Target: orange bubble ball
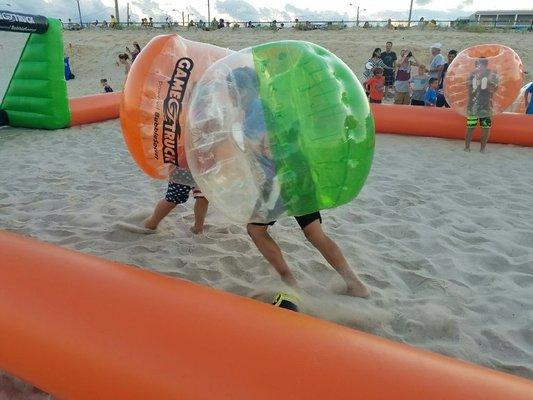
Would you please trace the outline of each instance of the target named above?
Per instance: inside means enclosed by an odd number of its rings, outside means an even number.
[[[515,100],[507,110],[506,108],[506,112],[518,113],[523,114],[526,112],[526,99],[525,97],[526,91],[532,84],[533,86],[533,82],[528,82],[530,83],[525,84],[520,91]]]
[[[522,61],[515,51],[506,46],[495,44],[487,44],[470,47],[459,53],[449,66],[444,81],[444,94],[449,105],[459,113],[465,116],[481,118],[490,117],[506,110],[514,101],[522,86],[524,73]]]

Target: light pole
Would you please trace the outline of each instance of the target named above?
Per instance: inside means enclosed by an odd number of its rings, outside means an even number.
[[[77,2],[79,17],[80,24],[80,28],[84,29],[83,28],[82,16],[81,13],[80,4],[79,0],[76,0]]]
[[[351,3],[348,5],[353,6],[357,8],[356,15],[356,27],[360,26],[359,25],[360,6],[359,5],[355,6],[356,5]],[[366,11],[366,9],[361,10],[364,11]]]
[[[209,27],[211,23],[210,16],[210,0],[207,0],[208,14],[208,25]]]
[[[119,11],[118,0],[115,0],[115,16],[117,20],[117,22],[121,23],[120,22]]]
[[[408,23],[407,27],[409,28],[411,23],[412,12],[413,4],[413,0],[411,0],[410,3],[409,15],[408,19]]]

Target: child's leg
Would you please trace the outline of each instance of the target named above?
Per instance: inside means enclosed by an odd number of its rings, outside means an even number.
[[[204,224],[208,208],[208,200],[204,197],[196,197],[195,200],[194,211],[195,221],[194,225],[190,230],[195,234],[199,234],[203,232]]]
[[[176,206],[177,204],[170,202],[165,199],[161,199],[157,204],[151,216],[144,221],[144,226],[148,229],[156,230],[158,226],[162,219],[166,217]]]
[[[482,133],[481,138],[481,143],[480,152],[484,153],[485,152],[485,148],[489,138],[490,134],[491,122],[492,122],[490,117],[488,117],[480,119],[480,124]]]
[[[265,258],[276,270],[280,275],[282,280],[291,286],[295,286],[297,285],[295,277],[294,277],[284,259],[281,250],[277,244],[268,233],[268,229],[269,225],[265,225],[247,224],[247,230],[249,235],[258,249]]]
[[[365,285],[359,279],[350,267],[337,244],[326,235],[322,229],[321,224],[318,218],[304,227],[303,231],[306,237],[311,243],[324,257],[327,261],[341,276],[347,284],[347,294],[352,296],[361,297],[369,297],[369,291]]]
[[[473,133],[474,130],[478,123],[478,118],[476,117],[467,117],[467,128],[465,136],[465,148],[464,150],[469,152],[470,150],[470,144],[472,139]]]
[[[156,230],[163,217],[164,218],[175,208],[177,204],[181,204],[187,201],[192,187],[169,181],[165,199],[160,200],[157,204],[151,216],[144,221],[144,226],[148,229]]]
[[[481,131],[482,131],[481,138],[481,143],[480,152],[484,153],[485,152],[485,148],[489,138],[490,134],[490,128],[482,128]]]

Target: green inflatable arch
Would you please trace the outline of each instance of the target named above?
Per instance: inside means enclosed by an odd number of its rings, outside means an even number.
[[[62,30],[60,21],[42,17],[4,11],[0,11],[0,30],[23,32],[32,32],[28,38],[16,67],[0,104],[0,109],[7,118],[8,125],[13,126],[46,129],[55,129],[67,127],[70,121],[70,115],[64,70]]]

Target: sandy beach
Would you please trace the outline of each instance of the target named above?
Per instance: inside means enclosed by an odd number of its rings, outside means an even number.
[[[303,312],[370,333],[524,377],[533,378],[533,148],[489,144],[487,154],[478,153],[479,143],[473,144],[473,153],[465,153],[461,141],[379,134],[376,139],[375,157],[371,173],[360,195],[351,204],[324,212],[324,229],[337,242],[372,292],[370,299],[359,299],[335,294],[341,280],[305,239],[293,218],[282,219],[271,229],[304,291]],[[166,182],[149,179],[136,166],[125,148],[118,120],[55,131],[4,128],[0,130],[0,228],[79,251],[130,264],[246,296],[284,287],[272,267],[261,257],[242,226],[232,224],[213,208],[208,211],[206,233],[195,237],[189,230],[193,220],[192,200],[176,209],[161,225],[156,234],[146,235],[123,230],[122,223],[138,224],[147,215],[166,190]],[[526,70],[533,72],[533,57],[526,52],[533,40],[532,34],[399,31],[353,29],[335,32],[254,31],[242,29],[212,32],[182,31],[187,39],[207,42],[237,50],[268,41],[284,39],[306,40],[322,45],[344,60],[359,77],[373,47],[384,47],[385,41],[392,40],[396,51],[407,47],[424,62],[429,62],[429,44],[441,41],[445,51],[482,43],[500,43],[512,47],[522,58]],[[70,97],[101,92],[99,78],[107,78],[114,90],[120,90],[124,76],[123,69],[115,65],[117,54],[136,40],[143,46],[162,30],[127,31],[97,31],[65,32],[65,47],[72,43],[71,62],[76,79],[68,82]]]

